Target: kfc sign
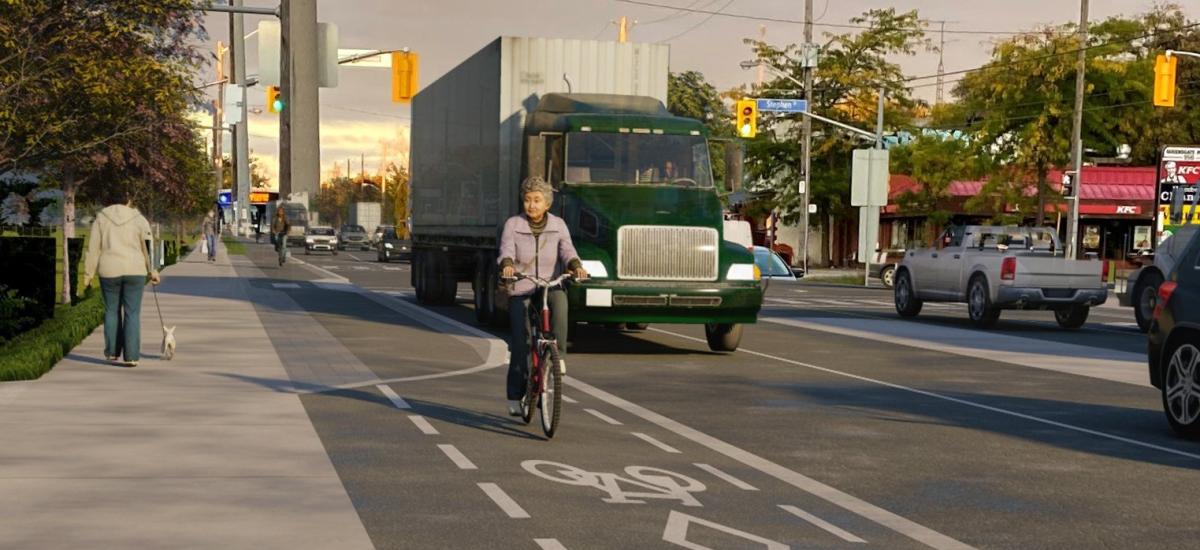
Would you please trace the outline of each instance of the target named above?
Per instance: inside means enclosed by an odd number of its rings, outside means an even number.
[[[1117,205],[1115,214],[1137,214],[1141,211],[1137,206],[1133,205]]]

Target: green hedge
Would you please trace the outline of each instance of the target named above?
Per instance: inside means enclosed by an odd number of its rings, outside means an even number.
[[[103,322],[104,307],[99,292],[93,287],[73,306],[58,306],[54,316],[37,327],[16,337],[0,347],[0,381],[29,380],[38,378],[50,369]]]

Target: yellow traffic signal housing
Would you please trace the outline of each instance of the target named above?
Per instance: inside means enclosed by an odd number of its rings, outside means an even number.
[[[737,132],[740,137],[745,138],[752,138],[756,136],[757,132],[757,118],[758,114],[757,105],[757,101],[753,99],[744,99],[738,101],[736,107],[736,116]]]
[[[269,112],[274,113],[278,113],[282,111],[284,107],[284,103],[278,86],[268,86],[266,92],[266,105]]]
[[[1174,107],[1176,91],[1176,67],[1178,58],[1174,56],[1169,57],[1159,54],[1156,59],[1153,95],[1153,102],[1155,106],[1164,107]]]
[[[416,52],[392,52],[392,101],[398,103],[409,103],[418,91],[419,56]]]

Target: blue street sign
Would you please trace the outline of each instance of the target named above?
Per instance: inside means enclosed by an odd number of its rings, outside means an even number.
[[[223,207],[229,206],[232,202],[231,191],[220,191],[218,195],[218,203]]]
[[[779,99],[759,98],[757,101],[757,108],[759,112],[767,112],[798,113],[807,112],[807,101],[800,99]]]

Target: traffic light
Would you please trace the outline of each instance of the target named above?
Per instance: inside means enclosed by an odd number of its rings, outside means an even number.
[[[1062,185],[1061,192],[1063,196],[1069,197],[1073,196],[1073,190],[1076,178],[1076,172],[1072,170],[1064,171],[1062,178]]]
[[[266,103],[268,111],[272,113],[280,113],[284,108],[284,102],[278,86],[268,86],[266,93]]]
[[[736,122],[738,135],[743,138],[752,138],[756,136],[757,130],[757,101],[753,99],[744,99],[738,101],[736,107]]]
[[[392,52],[392,101],[398,103],[409,103],[418,91],[418,80],[419,56],[415,51]]]
[[[1169,57],[1160,54],[1156,57],[1154,86],[1153,93],[1153,102],[1155,106],[1164,107],[1175,107],[1176,73],[1177,57],[1173,56]]]

